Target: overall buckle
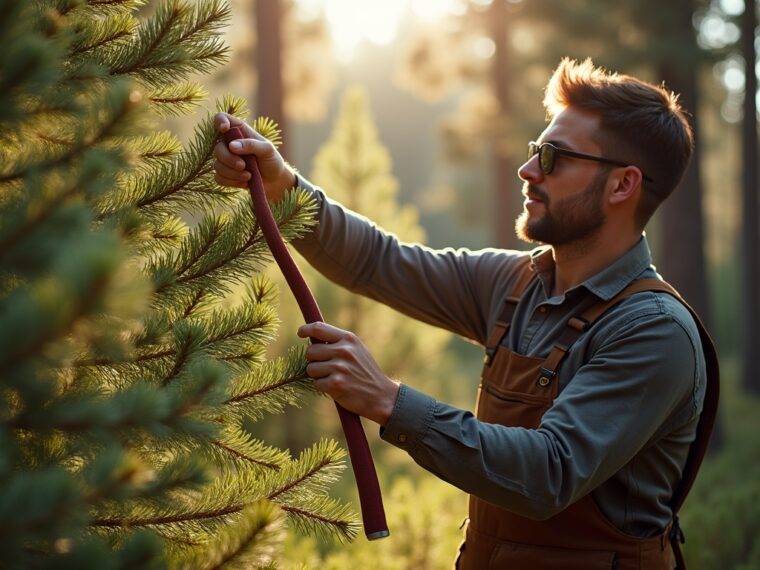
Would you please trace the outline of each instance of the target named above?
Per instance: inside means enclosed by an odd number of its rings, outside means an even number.
[[[547,387],[552,381],[556,375],[554,371],[544,367],[541,367],[538,382],[539,386],[543,387]]]
[[[678,515],[674,515],[670,530],[669,531],[669,538],[672,544],[677,540],[681,544],[685,544],[685,536],[683,531],[680,526],[679,519]]]

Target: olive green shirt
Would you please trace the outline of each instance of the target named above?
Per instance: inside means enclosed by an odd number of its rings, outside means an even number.
[[[603,315],[573,346],[559,368],[560,393],[536,430],[480,422],[471,411],[450,406],[403,384],[391,416],[381,432],[382,439],[406,451],[419,465],[461,489],[505,509],[533,519],[547,519],[590,492],[605,516],[623,532],[639,537],[656,536],[669,522],[672,515],[668,503],[682,471],[703,404],[706,381],[705,363],[698,331],[690,312],[670,295],[643,291],[627,298]],[[657,277],[645,237],[608,267],[562,295],[551,296],[554,268],[551,248],[539,248],[529,253],[505,250],[431,249],[418,244],[404,244],[366,219],[336,204],[301,179],[301,186],[314,192],[320,206],[315,230],[293,244],[323,275],[352,291],[377,300],[416,319],[438,326],[483,345],[516,281],[518,260],[529,254],[538,276],[519,303],[505,342],[511,350],[530,357],[547,357],[569,319],[600,300],[610,300],[633,280]]]

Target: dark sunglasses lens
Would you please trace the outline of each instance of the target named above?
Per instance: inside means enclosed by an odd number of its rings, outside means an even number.
[[[540,147],[539,154],[539,161],[540,167],[543,173],[549,175],[552,171],[554,166],[555,156],[555,152],[553,147],[547,144],[545,144]]]

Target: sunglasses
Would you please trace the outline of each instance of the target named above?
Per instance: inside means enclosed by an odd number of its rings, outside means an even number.
[[[630,166],[631,164],[602,157],[580,153],[560,148],[552,144],[547,142],[539,144],[531,140],[528,145],[528,161],[538,153],[540,168],[544,175],[550,175],[554,168],[557,156],[565,156],[579,159],[588,160],[624,167]],[[642,173],[643,179],[651,183],[653,180]]]

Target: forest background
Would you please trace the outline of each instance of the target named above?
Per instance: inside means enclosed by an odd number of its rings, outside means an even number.
[[[697,0],[617,2],[590,0],[528,2],[519,0],[387,0],[380,2],[340,0],[231,0],[233,18],[227,37],[233,60],[206,86],[213,95],[229,93],[248,99],[250,116],[267,115],[282,126],[284,157],[329,194],[403,238],[436,247],[522,247],[511,230],[521,199],[516,169],[522,162],[527,140],[533,140],[543,128],[542,88],[561,57],[587,58],[614,71],[634,74],[679,92],[692,117],[698,144],[695,159],[679,190],[647,228],[657,268],[704,316],[717,342],[723,370],[723,395],[719,424],[707,462],[682,515],[687,555],[696,568],[757,568],[760,559],[760,377],[754,372],[753,355],[759,354],[757,180],[757,74],[745,70],[757,70],[756,4],[739,0]],[[375,544],[360,539],[349,545],[290,534],[283,562],[284,567],[442,568],[453,558],[466,508],[465,495],[424,473],[407,456],[379,441],[373,425],[367,425],[388,507],[392,538]],[[307,275],[328,321],[359,333],[388,373],[458,407],[473,407],[481,358],[479,348],[419,324],[413,324],[365,300],[343,293],[307,269]],[[297,453],[322,436],[340,437],[333,407],[318,399],[310,409],[289,411],[252,428],[268,441]],[[283,326],[273,352],[293,343],[300,317],[283,288],[280,309]],[[346,473],[335,492],[356,504],[351,476]],[[168,119],[166,127],[189,136],[192,123]]]

